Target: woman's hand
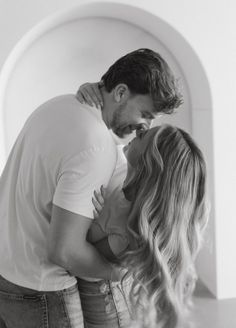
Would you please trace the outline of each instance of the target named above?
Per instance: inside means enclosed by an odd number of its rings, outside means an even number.
[[[95,208],[93,212],[94,216],[95,219],[99,217],[99,216],[102,211],[104,205],[105,193],[105,189],[102,185],[100,189],[97,193],[97,191],[94,191],[94,197],[92,199],[93,204]]]
[[[103,102],[102,95],[100,89],[104,84],[103,81],[99,81],[101,82],[92,83],[88,83],[82,84],[77,92],[76,97],[79,101],[81,104],[86,103],[91,106],[95,106],[94,105],[99,109],[103,106]]]

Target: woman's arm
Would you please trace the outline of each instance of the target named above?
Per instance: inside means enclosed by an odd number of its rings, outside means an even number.
[[[106,216],[112,212],[103,210],[104,203],[104,199],[105,193],[102,187],[100,192],[94,192],[94,196],[93,200],[94,208],[95,208],[94,213],[95,220],[91,226],[87,236],[87,240],[92,243],[99,252],[108,260],[115,263],[119,263],[119,258],[127,249],[129,245],[129,240],[127,234],[125,233],[125,229],[119,229],[119,226],[116,227],[115,232],[109,233],[105,232],[102,228],[98,222],[100,217],[105,215],[105,221],[110,220]]]
[[[91,106],[93,106],[95,105],[99,110],[102,106],[103,108],[103,100],[102,95],[100,89],[104,84],[103,81],[99,81],[101,82],[87,83],[85,83],[80,86],[76,94],[76,98],[78,99],[80,103],[86,103]]]

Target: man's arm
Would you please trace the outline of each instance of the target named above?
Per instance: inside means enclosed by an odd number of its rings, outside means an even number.
[[[113,233],[108,235],[102,239],[93,243],[97,250],[109,261],[113,263],[119,264],[121,260],[121,258],[125,253],[125,252],[129,250],[129,241],[124,231],[124,234]]]
[[[106,279],[111,279],[111,275],[113,276],[113,280],[119,280],[119,276],[118,269],[114,269],[109,262],[106,261],[96,249],[93,245],[87,242],[86,237],[89,228],[92,222],[92,219],[73,213],[57,206],[53,205],[49,236],[48,237],[48,252],[50,261],[64,268],[72,274],[72,275],[80,277],[86,277]]]
[[[102,239],[92,244],[96,247],[96,248],[105,258],[111,262],[115,263],[119,263],[119,261],[115,254],[113,252],[111,248],[109,243],[108,236],[107,236]]]

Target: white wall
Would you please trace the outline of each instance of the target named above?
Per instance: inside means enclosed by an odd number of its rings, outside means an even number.
[[[8,76],[4,87],[0,79],[0,111],[3,111],[6,155],[8,155],[22,126],[32,111],[44,102],[51,98],[64,93],[75,93],[79,85],[87,81],[98,81],[112,63],[123,55],[135,49],[146,47],[158,51],[168,62],[175,73],[182,81],[181,85],[184,92],[185,101],[176,115],[161,118],[163,120],[172,122],[191,133],[191,111],[189,103],[187,86],[181,71],[177,64],[162,43],[151,34],[136,26],[117,19],[98,17],[90,18],[68,20],[44,31],[36,38],[23,49],[19,47],[16,61],[10,65]],[[23,40],[20,45],[24,44]]]
[[[215,205],[210,228],[212,247],[205,249],[201,261],[207,269],[208,264],[213,266],[214,280],[216,276],[216,286],[210,286],[219,298],[236,297],[236,257],[234,251],[236,247],[236,240],[235,236],[236,226],[234,203],[236,192],[236,154],[235,149],[236,131],[234,127],[236,116],[235,106],[236,100],[235,86],[236,58],[236,35],[235,4],[233,0],[220,1],[210,0],[200,0],[196,1],[182,0],[175,2],[171,0],[135,0],[125,0],[121,1],[117,0],[116,3],[125,3],[138,6],[158,16],[171,25],[182,34],[197,53],[206,71],[210,84],[213,102],[212,122],[213,134],[213,148],[207,150],[212,152],[212,159],[214,163],[214,171],[210,173],[214,191]],[[9,0],[0,2],[0,38],[1,42],[0,67],[15,44],[28,30],[47,16],[58,10],[66,9],[70,6],[90,2],[79,0],[70,0],[70,4],[65,0],[47,0],[43,1],[29,0]],[[201,140],[200,123],[203,127],[209,108],[204,108],[199,104],[202,115],[198,111],[192,114],[198,120],[197,131],[193,126],[195,135]],[[202,277],[210,284],[210,270],[202,270]],[[186,57],[186,66],[191,65],[191,61]],[[204,140],[200,141],[204,145]],[[103,0],[107,3],[112,2]],[[211,125],[208,130],[211,131]]]

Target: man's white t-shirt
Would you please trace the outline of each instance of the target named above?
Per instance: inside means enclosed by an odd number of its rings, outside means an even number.
[[[40,106],[28,119],[19,135],[11,152],[0,180],[0,275],[18,285],[37,290],[53,291],[67,288],[75,284],[76,280],[64,269],[48,261],[47,254],[47,239],[51,216],[52,204],[89,218],[93,218],[93,209],[92,198],[94,190],[98,190],[102,185],[107,186],[115,168],[117,155],[115,142],[102,119],[100,111],[95,108],[80,104],[74,95],[65,95],[53,99]]]
[[[124,181],[127,175],[127,160],[123,152],[123,145],[117,146],[117,156],[118,154],[116,168],[110,181],[106,191],[105,203],[102,210],[100,213],[98,218],[93,221],[88,234],[88,238],[89,242],[94,243],[108,236],[108,243],[113,254],[118,257],[126,250],[128,246],[133,246],[133,238],[131,241],[131,236],[128,230],[128,218],[131,207],[131,203],[126,199],[122,190]]]

